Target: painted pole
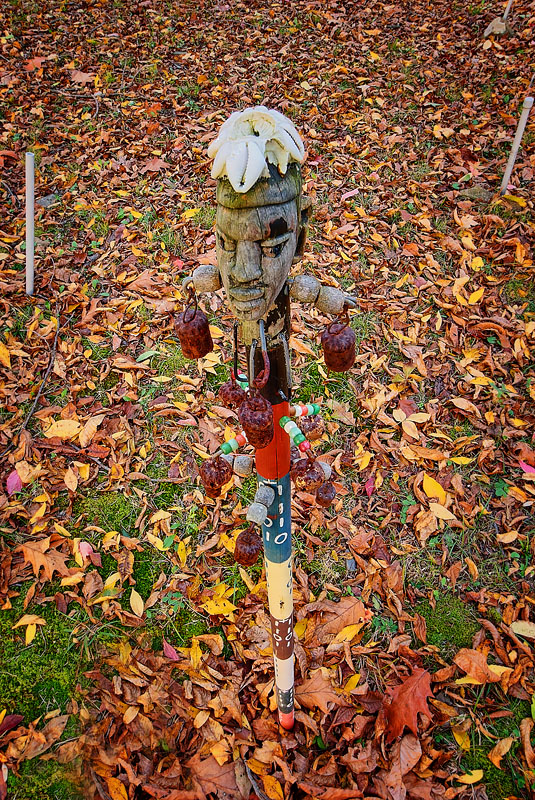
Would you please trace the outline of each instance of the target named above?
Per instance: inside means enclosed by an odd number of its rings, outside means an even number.
[[[517,156],[529,115],[535,99],[529,95],[524,101],[520,118],[517,128],[511,151],[501,185],[500,194],[503,195],[507,193],[507,189]]]
[[[25,157],[26,205],[26,263],[25,272],[26,294],[30,296],[34,294],[34,227],[35,205],[35,161],[33,153],[27,152]]]
[[[259,485],[266,484],[274,490],[275,496],[262,529],[266,577],[274,659],[275,687],[279,721],[283,728],[290,730],[294,724],[294,653],[293,630],[293,589],[291,513],[290,458],[290,440],[278,421],[289,413],[290,387],[290,371],[286,341],[289,335],[289,292],[286,284],[276,302],[277,314],[284,317],[284,327],[282,333],[267,346],[270,368],[269,379],[260,392],[273,406],[274,438],[267,447],[256,451],[256,467]],[[255,375],[264,367],[261,348],[256,346],[253,355]],[[248,362],[251,350],[248,346]],[[253,376],[249,375],[250,383]]]

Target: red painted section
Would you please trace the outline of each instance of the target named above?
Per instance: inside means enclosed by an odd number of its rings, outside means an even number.
[[[279,422],[282,416],[289,416],[289,402],[282,402],[273,406],[274,426],[274,437],[271,443],[267,447],[256,450],[256,468],[259,475],[264,478],[269,479],[277,479],[286,475],[289,471],[290,457],[290,439],[287,433],[280,427]]]
[[[294,711],[287,713],[283,713],[279,712],[279,720],[280,724],[284,729],[289,730],[293,729],[294,723]]]

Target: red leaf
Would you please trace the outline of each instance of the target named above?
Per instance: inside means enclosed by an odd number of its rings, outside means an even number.
[[[41,69],[42,64],[48,59],[44,57],[36,57],[31,59],[25,63],[24,68],[27,72],[31,72],[37,69]]]
[[[176,661],[180,660],[179,656],[176,650],[163,638],[163,652],[165,656],[171,660]]]
[[[371,476],[366,482],[364,486],[365,486],[365,490],[368,497],[371,497],[374,491],[375,485],[375,480],[373,476]]]
[[[430,672],[419,668],[414,670],[411,676],[393,690],[389,690],[392,699],[390,704],[385,706],[385,714],[387,722],[386,731],[386,740],[389,744],[402,733],[406,726],[417,736],[418,732],[418,713],[422,713],[430,719],[432,715],[427,703],[427,698],[433,696],[430,685]]]
[[[13,470],[8,476],[6,481],[6,485],[8,496],[16,492],[21,491],[22,487],[22,483],[20,478],[16,470]]]
[[[0,735],[1,735],[14,728],[18,726],[23,720],[23,716],[16,714],[14,715],[6,715],[0,724]]]
[[[532,466],[521,460],[520,459],[519,464],[520,466],[524,472],[534,474],[535,472],[535,467]]]

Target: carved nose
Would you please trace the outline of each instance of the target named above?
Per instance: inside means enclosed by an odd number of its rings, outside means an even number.
[[[231,274],[237,283],[246,283],[254,281],[262,277],[261,261],[261,250],[259,246],[256,242],[248,241],[237,241],[235,264],[232,269]]]

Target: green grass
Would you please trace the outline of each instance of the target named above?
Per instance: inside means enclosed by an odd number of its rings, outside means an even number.
[[[81,789],[69,780],[68,768],[53,761],[42,761],[38,759],[32,759],[21,763],[19,775],[10,774],[7,783],[9,800],[82,800],[83,796]]]
[[[133,526],[140,507],[134,498],[130,498],[119,492],[100,492],[96,490],[90,490],[83,496],[77,497],[73,507],[73,519],[83,516],[87,524],[92,524],[103,528],[106,532],[114,530],[127,535],[138,535]]]

